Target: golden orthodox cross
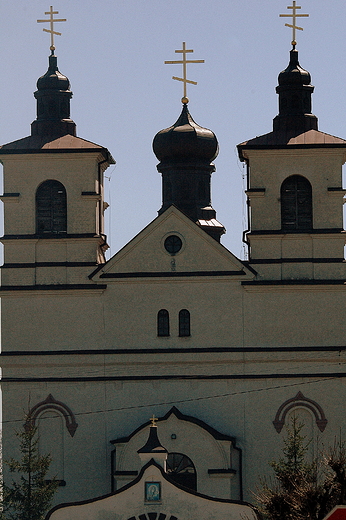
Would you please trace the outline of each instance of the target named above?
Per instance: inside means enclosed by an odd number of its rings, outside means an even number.
[[[155,416],[154,413],[151,419],[150,419],[152,424],[151,425],[152,427],[156,427],[157,426],[156,423],[158,420]]]
[[[183,64],[183,78],[173,76],[172,79],[184,82],[184,95],[182,99],[182,104],[187,104],[189,100],[187,97],[187,83],[197,85],[197,82],[187,79],[186,75],[187,69],[187,63],[204,63],[204,60],[188,60],[186,55],[193,52],[193,50],[187,49],[184,41],[181,50],[175,50],[176,53],[182,53],[183,55],[182,60],[170,61],[164,61],[165,64]]]
[[[286,22],[285,26],[292,28],[293,32],[293,38],[291,43],[294,47],[297,44],[296,39],[296,30],[303,30],[303,28],[296,25],[296,18],[299,17],[307,17],[310,15],[308,14],[297,14],[296,10],[301,8],[301,6],[297,6],[295,0],[293,0],[293,5],[291,6],[287,6],[287,9],[292,9],[292,14],[281,14],[278,16],[283,17],[292,17],[292,24],[287,24]]]
[[[50,7],[50,11],[44,13],[47,15],[50,15],[50,18],[46,20],[37,20],[38,23],[41,23],[50,22],[50,29],[43,28],[43,31],[51,34],[51,42],[50,49],[52,52],[53,55],[54,53],[55,48],[54,43],[54,35],[61,35],[61,33],[56,31],[54,31],[54,23],[57,22],[62,22],[66,21],[66,19],[62,19],[54,18],[54,15],[60,13],[57,11],[53,11],[53,7],[51,5]]]

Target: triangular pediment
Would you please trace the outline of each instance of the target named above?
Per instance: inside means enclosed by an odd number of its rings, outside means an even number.
[[[213,275],[242,277],[240,279],[253,278],[253,272],[240,260],[175,207],[172,206],[154,220],[105,264],[91,275],[92,280],[107,280],[137,276],[204,276]],[[174,252],[168,250],[166,238],[177,237],[175,239],[181,247],[178,251]]]

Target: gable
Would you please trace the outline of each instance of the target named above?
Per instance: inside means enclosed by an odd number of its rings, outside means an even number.
[[[93,280],[117,278],[134,275],[161,275],[174,276],[205,275],[218,273],[225,275],[239,276],[243,278],[253,278],[253,273],[236,257],[175,207],[171,207],[153,221],[131,241],[106,263],[90,276]],[[181,247],[179,251],[175,252],[167,244],[166,239],[170,240],[173,236]]]
[[[175,406],[163,416],[157,419],[158,425],[157,429],[160,442],[167,451],[167,470],[169,475],[173,480],[190,489],[203,493],[225,498],[237,498],[241,496],[239,466],[240,462],[239,451],[236,445],[236,439],[220,432],[196,417],[189,416],[181,413]],[[138,448],[144,445],[148,436],[148,421],[128,436],[111,441],[115,449],[112,454],[112,466],[114,473],[115,489],[127,482],[132,480],[139,473],[141,465]],[[171,456],[177,456],[177,460],[182,457],[191,462],[190,477],[193,472],[198,479],[194,482],[178,479],[180,471],[173,465]],[[232,481],[232,490],[230,495],[230,481]]]
[[[172,483],[163,470],[157,463],[152,460],[143,467],[139,476],[131,483],[112,494],[79,503],[65,504],[56,507],[48,513],[47,519],[58,520],[92,520],[96,518],[107,520],[113,518],[120,520],[132,520],[146,518],[153,519],[182,520],[186,518],[186,512],[190,513],[189,517],[207,520],[214,518],[221,520],[241,520],[245,518],[249,520],[258,520],[255,511],[249,504],[244,502],[219,499],[198,493],[194,493]],[[151,488],[154,484],[155,493],[151,494]]]

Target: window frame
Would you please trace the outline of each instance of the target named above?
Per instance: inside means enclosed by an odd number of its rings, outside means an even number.
[[[41,183],[36,190],[35,202],[36,222],[36,234],[42,236],[60,234],[67,234],[67,195],[65,186],[59,181],[53,179],[49,179]]]
[[[157,336],[160,337],[169,337],[170,335],[170,326],[169,313],[167,309],[160,309],[157,314]]]
[[[186,455],[182,453],[178,452],[169,452],[167,457],[166,466],[166,471],[168,476],[176,483],[189,489],[193,491],[197,491],[197,473],[195,465],[191,459]],[[186,471],[187,468],[191,468],[193,471]],[[171,464],[172,457],[174,465]],[[185,461],[185,465],[181,465],[184,463]]]
[[[179,337],[190,337],[191,335],[191,321],[190,312],[186,309],[181,309],[179,312]]]
[[[281,214],[281,229],[287,232],[292,231],[296,232],[299,231],[304,232],[313,229],[313,216],[312,193],[312,187],[310,182],[306,177],[299,175],[291,175],[282,182],[280,190]]]

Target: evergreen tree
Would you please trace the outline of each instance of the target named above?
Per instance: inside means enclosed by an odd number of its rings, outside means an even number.
[[[322,520],[335,505],[346,504],[346,448],[344,443],[336,442],[334,446],[314,459],[309,461],[308,452],[309,442],[302,433],[303,424],[298,422],[294,417],[291,424],[287,429],[287,435],[284,440],[283,455],[277,460],[269,463],[274,471],[274,479],[270,480],[262,479],[261,487],[255,494],[258,504],[258,508],[266,520]]]
[[[10,472],[15,475],[10,485],[3,483],[2,496],[2,511],[1,520],[43,520],[47,511],[50,507],[52,499],[57,488],[58,484],[58,480],[46,480],[46,476],[51,462],[51,455],[40,455],[38,449],[38,441],[37,428],[28,417],[23,430],[16,433],[20,443],[20,450],[21,456],[20,460],[11,459],[4,462],[9,468]]]

